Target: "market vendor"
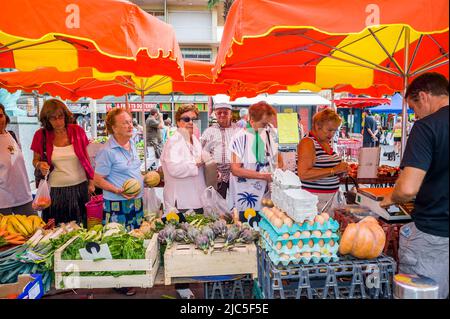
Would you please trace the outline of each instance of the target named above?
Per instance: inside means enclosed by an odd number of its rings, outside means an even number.
[[[273,132],[273,127],[270,125],[276,116],[276,110],[266,102],[262,101],[250,106],[249,111],[249,122],[247,128],[238,132],[230,143],[231,157],[230,194],[234,206],[239,212],[241,221],[248,221],[248,216],[244,215],[247,209],[252,209],[257,212],[261,209],[261,201],[264,195],[268,190],[268,185],[272,180],[272,173],[277,168],[283,168],[283,163],[281,155],[278,151],[278,145],[275,140]]]
[[[414,110],[417,120],[410,133],[401,164],[402,170],[391,195],[384,198],[380,205],[385,208],[395,203],[405,203],[415,199],[414,208],[411,215],[413,222],[405,225],[400,229],[399,254],[399,273],[423,275],[436,281],[439,286],[439,298],[447,298],[449,290],[449,143],[449,82],[443,75],[436,73],[426,73],[414,79],[408,87],[405,97],[410,108]]]
[[[302,188],[318,196],[318,211],[321,212],[328,202],[331,201],[331,208],[336,202],[337,198],[336,194],[339,189],[340,180],[337,174],[346,173],[348,169],[347,163],[342,161],[339,155],[332,149],[331,142],[342,121],[339,115],[333,109],[326,109],[315,114],[313,118],[312,129],[306,137],[299,143],[297,148],[298,158],[298,174],[302,183]],[[333,215],[332,209],[328,212]]]
[[[240,129],[236,124],[232,123],[232,107],[230,104],[222,103],[218,103],[214,105],[214,112],[217,118],[217,122],[205,130],[200,140],[204,150],[210,153],[210,154],[217,164],[217,169],[219,174],[218,183],[218,191],[223,198],[226,198],[229,186],[229,182],[231,162],[229,149],[229,145],[233,137]]]
[[[205,180],[204,167],[206,152],[202,152],[202,147],[200,142],[194,134],[194,122],[198,117],[198,110],[194,104],[183,104],[178,109],[175,115],[176,124],[178,128],[174,135],[168,139],[163,148],[161,159],[161,163],[164,174],[164,180],[165,184],[163,193],[164,203],[165,219],[172,212],[172,208],[176,208],[179,213],[177,218],[180,221],[185,221],[183,213],[190,209],[194,209],[197,213],[203,213],[203,207],[201,196],[206,188]]]

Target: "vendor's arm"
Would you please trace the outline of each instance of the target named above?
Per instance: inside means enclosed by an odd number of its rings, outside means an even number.
[[[234,176],[244,178],[265,180],[270,182],[271,180],[271,173],[257,172],[256,171],[243,168],[243,165],[238,157],[233,151],[231,157],[232,155],[231,171]]]
[[[387,207],[394,203],[403,203],[413,200],[416,195],[419,191],[426,174],[430,167],[432,162],[433,156],[434,134],[433,129],[421,122],[418,122],[412,129],[410,133],[401,164],[402,170],[399,177],[396,182],[392,195],[387,197],[379,204],[383,207]]]
[[[305,181],[312,180],[310,181],[316,180],[327,177],[333,176],[339,173],[347,172],[348,166],[345,162],[341,162],[341,163],[332,168],[314,168],[315,158],[315,150],[314,143],[310,138],[302,139],[298,146],[297,150],[298,154],[298,175],[300,179]]]
[[[427,172],[417,168],[411,167],[405,167],[400,174],[397,180],[392,193],[390,196],[386,196],[380,204],[380,206],[385,207],[395,204],[405,203],[413,200],[419,191],[426,173]]]

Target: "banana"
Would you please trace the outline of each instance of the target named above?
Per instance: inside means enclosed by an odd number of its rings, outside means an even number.
[[[12,223],[10,224],[9,222],[6,227],[6,228],[8,232],[8,233],[12,234],[16,234],[18,233],[14,227],[13,227]]]
[[[5,215],[7,216],[3,216],[0,221],[0,228],[5,228],[7,226],[9,218],[9,215]]]
[[[16,217],[24,227],[29,235],[33,234],[34,233],[34,229],[33,226],[32,221],[29,220],[26,216],[22,215],[15,215]]]
[[[38,216],[34,215],[30,215],[29,217],[28,215],[28,219],[32,222],[33,230],[35,230],[40,227],[41,227],[42,219]]]
[[[25,228],[17,217],[17,215],[11,215],[9,221],[10,219],[9,223],[12,224],[17,231],[17,232],[26,236],[28,235],[27,229]]]

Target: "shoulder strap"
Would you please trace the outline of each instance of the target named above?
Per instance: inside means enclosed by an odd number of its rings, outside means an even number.
[[[42,160],[47,162],[47,156],[46,143],[47,139],[46,134],[46,130],[44,129],[42,130],[43,138],[43,158]]]
[[[16,142],[17,144],[18,142],[17,138],[14,132],[12,131],[8,131],[9,133],[13,138]]]

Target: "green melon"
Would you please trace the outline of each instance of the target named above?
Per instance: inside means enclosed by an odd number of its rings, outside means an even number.
[[[144,177],[144,184],[148,187],[156,187],[160,182],[160,175],[155,171],[149,171]]]
[[[127,180],[123,183],[122,187],[124,191],[122,192],[126,195],[130,196],[134,196],[138,195],[141,191],[141,183],[137,180],[132,178]]]

